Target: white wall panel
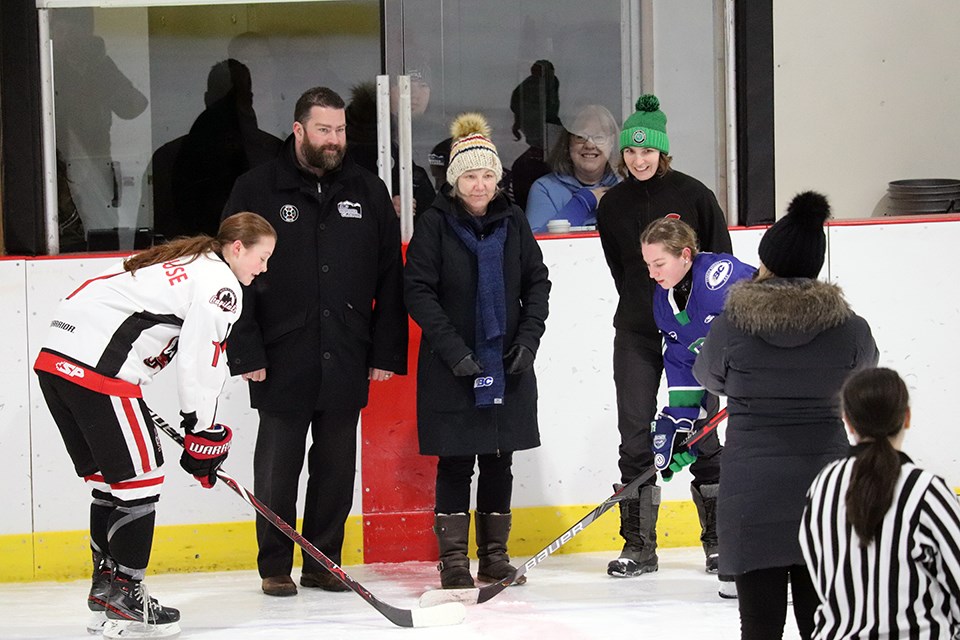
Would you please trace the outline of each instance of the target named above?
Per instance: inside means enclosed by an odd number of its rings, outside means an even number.
[[[5,260],[0,262],[0,323],[0,349],[0,414],[0,484],[4,489],[0,494],[0,510],[4,514],[0,521],[0,535],[31,532],[31,508],[32,496],[30,484],[30,430],[27,387],[30,362],[26,344],[26,331],[27,313],[24,270],[24,260]]]

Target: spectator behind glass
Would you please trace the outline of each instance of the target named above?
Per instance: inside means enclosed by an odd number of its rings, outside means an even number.
[[[724,312],[712,322],[709,335],[695,361],[693,372],[697,380],[711,393],[727,396],[729,413],[717,510],[720,574],[735,575],[743,640],[774,640],[782,637],[787,612],[789,584],[796,623],[802,638],[811,638],[817,599],[797,538],[808,486],[825,465],[848,454],[849,448],[841,417],[839,391],[851,371],[876,365],[879,353],[867,321],[854,313],[838,286],[817,279],[825,260],[826,239],[823,226],[831,210],[824,196],[808,191],[793,198],[786,215],[766,231],[759,244],[760,272],[756,280],[739,282],[729,291]]]
[[[550,220],[568,220],[572,226],[596,225],[596,207],[605,192],[619,181],[610,160],[619,132],[619,126],[609,110],[601,105],[586,105],[577,115],[571,127],[563,130],[549,157],[549,163],[553,171],[534,182],[528,195],[526,213],[534,233],[546,231]]]
[[[374,82],[363,82],[351,88],[351,99],[345,110],[347,126],[347,155],[362,167],[378,175],[378,142],[376,88]],[[426,170],[414,163],[412,167],[413,199],[414,213],[431,205],[436,194]],[[411,72],[411,110],[413,115],[421,115],[429,103],[430,89],[419,72]],[[400,216],[400,201],[399,148],[395,141],[391,141],[392,200],[396,214]],[[395,120],[396,106],[395,90],[391,95],[391,119]],[[397,131],[394,121],[391,125],[391,131]]]
[[[559,93],[559,81],[555,74],[554,64],[547,60],[538,60],[530,67],[530,74],[511,93],[510,108],[514,116],[512,131],[516,141],[523,137],[529,146],[513,163],[511,169],[511,183],[512,199],[522,210],[526,208],[528,193],[533,182],[550,171],[549,165],[545,162],[546,150],[550,145],[553,137],[558,135],[562,124],[559,115],[560,102]]]
[[[169,184],[172,210],[154,208],[155,228],[167,237],[204,233],[211,236],[216,233],[223,208],[238,176],[273,159],[282,145],[281,139],[259,129],[257,117],[253,107],[253,92],[251,75],[246,65],[231,58],[214,64],[208,74],[204,100],[205,108],[195,120],[189,132],[181,142],[172,165],[169,183],[163,177],[154,180],[155,187]],[[159,194],[154,195],[154,205],[167,201]],[[164,168],[154,164],[154,175]]]
[[[434,529],[440,550],[440,580],[443,588],[474,587],[467,556],[470,521],[471,479],[476,465],[479,469],[476,496],[476,532],[479,581],[498,582],[515,572],[506,549],[511,525],[512,453],[540,446],[537,416],[537,385],[533,365],[547,317],[550,285],[541,252],[521,210],[509,202],[496,186],[503,169],[485,119],[478,114],[463,114],[453,122],[451,155],[447,176],[454,189],[445,189],[421,217],[408,248],[405,272],[405,298],[411,318],[421,327],[423,336],[418,357],[417,416],[420,454],[438,456]]]
[[[943,479],[916,466],[902,450],[903,439],[911,421],[908,390],[904,382],[893,369],[866,369],[852,375],[844,385],[841,398],[846,427],[857,443],[849,456],[826,466],[809,488],[799,541],[820,600],[814,619],[814,638],[960,638],[960,503]],[[883,609],[887,615],[870,615]]]

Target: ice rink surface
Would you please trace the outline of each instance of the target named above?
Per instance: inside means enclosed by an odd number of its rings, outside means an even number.
[[[181,638],[236,640],[383,639],[387,638],[461,640],[478,638],[556,640],[579,638],[644,638],[736,640],[740,636],[736,601],[718,598],[716,577],[703,572],[703,554],[698,548],[660,550],[660,572],[629,579],[609,578],[604,571],[614,552],[554,555],[529,572],[527,585],[509,588],[487,603],[468,607],[465,621],[457,626],[411,629],[396,627],[353,592],[334,593],[302,588],[295,598],[271,598],[261,594],[259,577],[252,571],[147,576],[147,588],[163,604],[181,609]],[[0,639],[89,639],[85,601],[89,584],[86,580],[67,583],[0,583]],[[422,592],[438,587],[438,574],[432,562],[346,566],[347,572],[381,600],[397,607],[414,608]],[[799,639],[789,608],[785,640]]]

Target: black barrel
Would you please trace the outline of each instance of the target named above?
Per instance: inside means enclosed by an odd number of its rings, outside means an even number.
[[[924,215],[960,212],[960,179],[930,179],[914,179],[898,180],[889,182],[887,191],[889,198],[888,215]]]

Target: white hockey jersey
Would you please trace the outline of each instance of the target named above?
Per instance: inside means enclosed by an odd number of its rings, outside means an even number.
[[[197,414],[197,429],[205,429],[213,424],[219,395],[228,374],[225,349],[227,336],[242,312],[242,294],[239,282],[227,264],[215,253],[207,253],[190,262],[190,256],[138,269],[134,275],[124,271],[122,262],[84,283],[64,299],[58,307],[35,367],[99,392],[117,396],[140,397],[139,385],[146,384],[176,356],[180,411]]]

